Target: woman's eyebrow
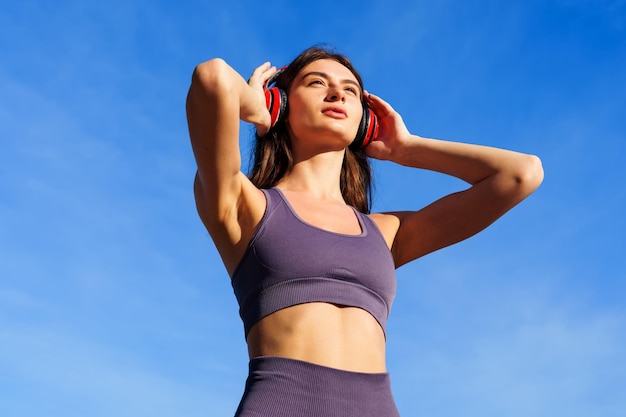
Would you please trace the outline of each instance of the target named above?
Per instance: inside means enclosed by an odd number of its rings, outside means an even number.
[[[329,79],[329,77],[327,73],[318,71],[310,71],[312,72],[305,73],[302,77],[303,80],[307,77],[312,76],[318,76],[323,78],[327,80]],[[355,85],[361,91],[361,87],[358,82],[355,81],[351,79],[343,79],[340,81],[344,84],[350,84]]]

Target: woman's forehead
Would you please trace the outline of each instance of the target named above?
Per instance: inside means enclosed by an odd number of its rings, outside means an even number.
[[[312,73],[320,73],[339,78],[352,80],[358,83],[358,81],[352,71],[337,61],[330,59],[320,59],[310,63],[303,68],[298,75],[299,78],[303,78]]]

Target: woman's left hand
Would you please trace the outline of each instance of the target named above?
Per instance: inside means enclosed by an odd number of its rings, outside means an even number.
[[[403,141],[408,140],[411,135],[403,121],[401,115],[393,109],[391,105],[375,95],[365,92],[364,94],[367,104],[377,116],[379,124],[379,130],[377,138],[368,145],[365,149],[365,153],[370,157],[383,160],[394,160],[393,153],[401,148]]]

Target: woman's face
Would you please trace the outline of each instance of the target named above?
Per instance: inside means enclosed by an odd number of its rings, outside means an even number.
[[[322,59],[313,62],[304,67],[296,77],[291,86],[288,99],[289,109],[287,124],[292,140],[310,144],[329,145],[339,148],[346,148],[355,138],[362,115],[362,91],[356,78],[349,69],[336,61],[328,59]]]

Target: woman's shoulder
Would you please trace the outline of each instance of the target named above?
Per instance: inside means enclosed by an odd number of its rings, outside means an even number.
[[[384,238],[389,248],[391,249],[401,222],[402,212],[380,212],[367,215],[376,225],[380,231]]]

